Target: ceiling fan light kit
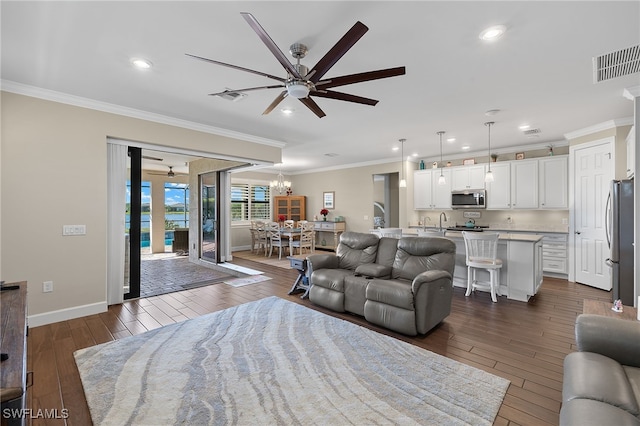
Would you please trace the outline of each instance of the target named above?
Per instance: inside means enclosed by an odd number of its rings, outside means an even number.
[[[326,115],[312,97],[319,97],[374,106],[379,102],[377,100],[331,90],[331,88],[357,83],[403,75],[405,74],[405,67],[399,67],[346,75],[322,80],[322,78],[349,49],[368,31],[368,27],[358,21],[320,60],[311,70],[304,65],[300,64],[300,59],[304,58],[308,51],[307,46],[301,43],[295,43],[290,46],[289,52],[297,61],[296,65],[291,63],[256,19],[249,13],[241,12],[241,15],[284,68],[287,73],[287,78],[281,77],[218,61],[189,54],[186,55],[200,60],[263,76],[278,81],[280,84],[225,91],[211,94],[213,96],[220,96],[256,90],[279,88],[284,89],[264,111],[263,115],[269,114],[285,97],[290,96],[299,100],[320,119]]]

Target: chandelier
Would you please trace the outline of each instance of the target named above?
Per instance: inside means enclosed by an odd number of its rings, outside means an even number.
[[[280,170],[278,176],[277,174],[277,179],[270,182],[270,187],[271,187],[280,194],[282,194],[288,190],[291,186],[291,182],[289,181],[285,181],[281,170]]]

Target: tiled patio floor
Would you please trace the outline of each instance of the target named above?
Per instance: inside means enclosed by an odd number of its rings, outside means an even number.
[[[189,262],[188,256],[179,256],[175,253],[158,253],[154,254],[146,253],[141,253],[141,280],[140,297],[143,298],[183,290],[215,281],[219,282],[232,275],[212,269]]]

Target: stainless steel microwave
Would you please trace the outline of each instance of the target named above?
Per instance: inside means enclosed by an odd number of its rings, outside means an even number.
[[[482,189],[472,189],[466,190],[452,191],[451,198],[451,203],[452,209],[482,209],[486,208],[486,190]]]

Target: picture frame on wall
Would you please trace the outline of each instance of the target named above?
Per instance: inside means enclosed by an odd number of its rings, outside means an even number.
[[[525,155],[524,152],[519,152],[521,153],[516,153],[515,159],[517,160],[521,160],[525,159]]]
[[[473,165],[475,164],[475,160],[474,158],[470,158],[468,159],[464,159],[462,163],[464,165]]]
[[[323,192],[323,208],[326,209],[334,209],[335,207],[335,199],[334,201],[335,196],[335,192],[334,191],[330,191],[328,192]]]

